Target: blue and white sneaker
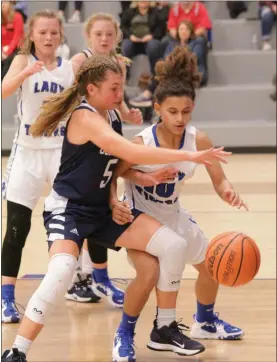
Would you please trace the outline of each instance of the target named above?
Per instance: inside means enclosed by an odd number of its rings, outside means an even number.
[[[109,278],[105,278],[104,282],[98,283],[96,281],[92,272],[92,285],[91,287],[95,295],[99,297],[106,297],[111,305],[117,308],[122,308],[124,303],[124,295],[125,295],[124,291],[116,287],[112,283],[110,279]]]
[[[148,97],[142,93],[137,96],[129,100],[129,104],[135,107],[139,107],[137,108],[144,107],[151,107],[153,103],[152,101],[152,97]]]
[[[6,298],[2,298],[2,323],[19,323],[20,319],[20,316],[17,308],[14,299]]]
[[[134,362],[136,361],[136,357],[134,347],[134,337],[135,335],[133,331],[123,330],[124,329],[119,329],[116,334],[115,336],[113,348],[113,352],[112,356],[113,362]]]
[[[215,319],[210,322],[205,322],[201,323],[196,320],[196,316],[194,315],[195,322],[191,328],[190,334],[192,338],[201,339],[211,339],[228,340],[232,340],[241,339],[244,334],[243,330],[237,327],[233,326],[226,322],[218,318],[218,314],[215,314]]]

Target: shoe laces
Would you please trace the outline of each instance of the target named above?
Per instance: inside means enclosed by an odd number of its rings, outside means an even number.
[[[80,280],[74,283],[76,288],[76,289],[81,290],[82,290],[86,291],[88,288],[88,282],[86,277],[86,279],[82,279],[81,275],[78,273],[77,274],[78,279]]]
[[[10,312],[11,314],[15,309],[20,316],[24,315],[25,309],[22,305],[16,302],[15,303],[15,299],[10,297],[6,297],[2,299],[6,307],[6,310]],[[19,309],[19,306],[23,311],[22,313]]]
[[[121,347],[119,348],[122,348],[128,351],[133,351],[134,347],[135,347],[134,340],[135,333],[133,331],[123,330],[119,330],[117,333],[119,338],[121,342]]]
[[[169,327],[172,329],[171,334],[175,334],[177,332],[179,334],[181,334],[184,339],[191,339],[183,333],[186,331],[189,331],[190,329],[189,327],[181,323],[183,319],[181,318],[177,321],[173,322],[171,326]]]
[[[215,324],[219,325],[228,326],[232,327],[233,326],[223,320],[218,318],[219,314],[220,313],[216,312],[214,313],[214,317],[215,317],[213,321],[210,322],[210,324]]]

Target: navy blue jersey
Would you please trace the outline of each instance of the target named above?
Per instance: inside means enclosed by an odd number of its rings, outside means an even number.
[[[118,161],[118,158],[105,152],[96,145],[90,141],[81,145],[77,145],[70,143],[67,137],[68,127],[70,120],[69,118],[65,132],[62,150],[61,163],[59,171],[54,182],[53,189],[61,196],[65,197],[71,202],[85,206],[96,207],[100,211],[102,208],[104,212],[109,206],[110,186],[113,172]],[[111,126],[118,134],[122,135],[122,123],[116,111],[108,111]],[[96,109],[90,106],[84,99],[79,106],[74,110],[83,109],[87,109],[92,112],[97,112]]]

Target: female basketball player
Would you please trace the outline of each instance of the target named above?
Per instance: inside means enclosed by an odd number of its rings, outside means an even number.
[[[21,261],[22,250],[30,229],[32,211],[42,193],[46,181],[52,184],[59,167],[62,143],[65,128],[63,123],[59,124],[50,137],[33,138],[30,134],[30,126],[37,118],[40,107],[49,95],[62,92],[62,90],[71,86],[74,80],[74,74],[70,61],[55,57],[55,52],[63,37],[63,26],[56,13],[48,10],[44,10],[37,13],[29,19],[25,41],[21,49],[20,54],[16,56],[2,84],[2,97],[5,98],[19,91],[18,104],[18,115],[20,119],[20,127],[15,137],[14,143],[2,185],[3,195],[7,202],[7,229],[3,244],[2,255],[2,322],[7,323],[14,323],[19,321],[19,315],[15,305],[15,295],[14,291]]]
[[[193,176],[196,164],[188,162],[176,166],[179,170],[177,177],[170,181],[162,183],[156,177],[157,171],[162,165],[154,165],[134,166],[135,169],[124,171],[129,165],[122,161],[116,172],[116,176],[123,171],[122,175],[125,179],[125,197],[132,209],[136,209],[149,215],[172,229],[184,240],[185,246],[184,268],[186,263],[194,265],[199,273],[195,288],[197,300],[197,310],[191,332],[192,338],[223,339],[239,339],[243,334],[242,330],[227,323],[219,318],[214,312],[214,306],[218,290],[218,284],[213,281],[206,270],[204,262],[208,241],[190,214],[181,207],[179,199],[181,187],[185,180]],[[156,68],[157,79],[159,84],[156,90],[156,97],[155,110],[161,117],[159,123],[145,129],[134,138],[133,142],[137,144],[170,149],[180,149],[188,151],[203,150],[213,147],[212,143],[204,133],[197,130],[189,124],[194,106],[195,90],[199,83],[199,74],[197,70],[197,62],[195,57],[188,48],[178,47],[163,61],[158,62]],[[181,331],[176,319],[176,304],[180,280],[176,280],[176,286],[166,289],[159,280],[156,290],[158,309],[148,348],[159,351],[171,351],[184,355],[191,355],[195,352],[192,348],[188,348],[188,339]],[[136,321],[143,307],[145,300],[143,294],[135,294],[130,293],[126,295],[122,322],[116,334],[122,336],[126,355],[133,353],[132,338],[127,339],[135,328]],[[247,207],[226,177],[220,164],[215,160],[212,167],[207,168],[210,177],[216,192],[227,203],[238,208]],[[125,203],[119,203],[115,193],[114,206],[114,220],[122,224],[130,218],[130,210]],[[114,361],[119,351],[115,341],[114,354]],[[132,316],[132,325],[127,325],[124,321]],[[147,297],[150,291],[145,290]],[[132,302],[135,298],[136,304]]]
[[[124,292],[112,284],[108,276],[107,265],[107,248],[101,246],[94,243],[89,243],[89,251],[85,240],[80,259],[80,265],[77,269],[75,274],[73,280],[77,280],[81,271],[77,270],[81,267],[84,283],[76,282],[68,291],[66,295],[66,299],[75,300],[82,302],[86,302],[91,300],[91,287],[94,293],[100,297],[106,297],[111,304],[116,307],[122,307],[124,299]],[[128,59],[121,56],[116,53],[116,48],[122,37],[119,25],[112,15],[104,13],[96,13],[87,19],[85,26],[85,33],[89,44],[89,48],[85,49],[81,52],[75,55],[71,59],[75,72],[77,72],[86,59],[95,54],[100,54],[109,55],[119,61],[125,73],[126,73],[125,61],[128,65]],[[128,123],[140,124],[142,120],[141,112],[137,109],[128,109],[124,101],[118,107],[121,114],[121,118]]]
[[[61,164],[50,194],[45,201],[44,221],[48,236],[50,258],[47,274],[30,300],[12,350],[6,351],[2,357],[2,362],[26,361],[26,355],[32,343],[42,328],[52,307],[62,298],[71,280],[76,267],[78,255],[84,239],[90,235],[90,242],[94,241],[106,247],[117,249],[121,247],[147,252],[158,258],[161,267],[164,286],[170,286],[174,280],[179,280],[182,274],[185,255],[185,242],[178,234],[147,215],[134,211],[132,224],[120,225],[113,222],[109,202],[111,178],[119,158],[138,164],[155,164],[165,162],[189,161],[211,165],[211,160],[218,159],[224,162],[224,156],[229,154],[221,149],[213,149],[197,152],[178,150],[159,149],[133,144],[121,136],[121,123],[116,111],[112,111],[122,101],[123,91],[123,71],[119,64],[110,57],[97,55],[90,58],[83,64],[72,87],[52,97],[42,107],[42,111],[31,129],[31,134],[36,137],[52,134],[61,120],[70,115],[66,126],[61,159]],[[167,248],[168,239],[171,241],[171,249]],[[195,342],[201,352],[203,346]]]

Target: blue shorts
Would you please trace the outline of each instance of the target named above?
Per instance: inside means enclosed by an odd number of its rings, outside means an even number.
[[[62,197],[52,190],[51,194],[45,199],[45,209],[43,213],[44,223],[47,233],[47,239],[50,247],[55,240],[71,240],[75,242],[81,250],[84,239],[89,238],[90,242],[94,242],[105,247],[118,251],[121,248],[115,246],[116,241],[131,224],[130,222],[123,225],[119,225],[112,220],[112,214],[110,209],[100,207],[95,207],[80,205]],[[132,211],[135,220],[142,212],[134,209]]]

